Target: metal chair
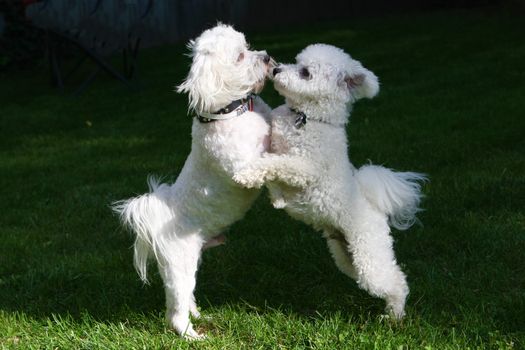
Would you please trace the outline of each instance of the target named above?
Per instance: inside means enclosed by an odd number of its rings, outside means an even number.
[[[129,1],[120,1],[104,2],[100,0],[87,0],[76,2],[77,7],[67,9],[68,18],[60,15],[61,5],[65,6],[64,1],[54,0],[45,0],[34,5],[33,9],[28,8],[27,14],[35,26],[41,28],[45,34],[47,50],[53,81],[61,90],[65,90],[65,81],[71,77],[87,61],[94,63],[94,69],[84,79],[75,90],[73,94],[78,94],[85,90],[98,74],[99,72],[104,71],[130,88],[137,87],[132,82],[136,70],[137,60],[141,39],[141,32],[137,30],[141,21],[148,16],[153,7],[154,0],[136,0],[136,4],[142,3],[142,8],[135,6]],[[68,53],[73,49],[81,55],[68,71],[64,75],[62,66]],[[122,70],[115,69],[107,58],[120,51],[122,52],[123,60]]]

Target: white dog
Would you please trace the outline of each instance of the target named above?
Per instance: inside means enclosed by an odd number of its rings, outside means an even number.
[[[409,291],[405,276],[396,262],[388,223],[399,229],[407,229],[414,222],[421,196],[419,181],[425,180],[424,175],[411,172],[398,173],[379,166],[368,165],[357,170],[348,160],[346,126],[352,104],[360,98],[372,98],[379,92],[378,78],[340,49],[329,45],[317,44],[306,47],[296,58],[298,64],[280,65],[273,70],[275,89],[286,98],[286,104],[275,109],[272,114],[271,154],[265,156],[235,176],[235,180],[249,187],[259,187],[266,181],[274,206],[284,208],[293,217],[303,221],[322,231],[337,266],[342,272],[356,280],[359,286],[375,296],[383,298],[387,305],[387,311],[397,318],[403,318],[405,301]],[[280,160],[283,154],[296,161],[283,164]],[[297,164],[302,164],[300,169],[292,168]]]
[[[153,179],[149,180],[150,192],[141,196],[116,203],[114,208],[120,214],[122,221],[136,233],[134,248],[134,264],[141,278],[147,282],[147,257],[155,257],[165,286],[168,324],[186,338],[199,338],[203,336],[194,330],[189,315],[199,317],[193,293],[196,282],[196,275],[202,248],[219,244],[224,239],[220,234],[233,223],[243,217],[259,194],[260,190],[243,188],[232,180],[234,175],[261,156],[268,149],[270,127],[267,121],[271,110],[261,99],[252,95],[261,90],[273,62],[265,51],[249,51],[244,35],[225,25],[220,24],[204,32],[188,45],[193,60],[189,74],[177,91],[189,93],[189,106],[197,115],[193,122],[191,151],[179,176],[174,184],[159,184]]]

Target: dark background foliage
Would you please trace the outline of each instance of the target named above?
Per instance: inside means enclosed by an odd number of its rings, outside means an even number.
[[[367,1],[361,0],[350,1],[338,0],[312,1],[296,0],[289,1],[271,0],[258,1],[222,0],[202,0],[198,1],[156,1],[154,6],[159,7],[163,11],[171,12],[174,23],[167,24],[165,30],[165,42],[177,42],[192,37],[218,20],[234,24],[238,29],[246,31],[268,27],[286,27],[303,24],[309,22],[354,18],[379,14],[408,12],[413,13],[437,10],[482,7],[489,11],[499,8],[504,8],[513,12],[522,11],[525,7],[525,0],[433,0],[427,1],[405,0],[398,1],[380,0]],[[0,0],[0,70],[15,67],[19,68],[43,64],[42,60],[45,56],[45,38],[42,28],[38,28],[26,15],[26,6],[43,6],[51,0],[40,1],[22,0]],[[65,1],[57,1],[55,6],[63,6],[63,12],[67,13],[72,3]],[[61,19],[57,17],[55,22],[59,27]],[[142,45],[149,45],[143,41]]]

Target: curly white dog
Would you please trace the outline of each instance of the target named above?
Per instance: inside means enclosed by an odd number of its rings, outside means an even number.
[[[141,278],[147,282],[147,259],[155,256],[165,287],[168,324],[186,338],[202,338],[201,334],[195,331],[189,317],[190,312],[194,317],[200,317],[193,294],[196,281],[196,274],[202,249],[223,242],[221,232],[233,223],[243,217],[259,194],[260,190],[243,188],[232,180],[234,175],[261,156],[268,149],[270,127],[267,121],[271,110],[260,98],[252,95],[262,89],[273,62],[266,52],[249,50],[243,34],[226,25],[220,25],[205,31],[194,41],[187,44],[191,51],[192,65],[186,80],[178,87],[178,92],[189,92],[189,106],[197,115],[192,124],[192,149],[175,184],[160,184],[154,179],[149,179],[150,192],[138,197],[115,203],[114,209],[120,214],[122,221],[136,233],[134,248],[134,264]]]
[[[280,65],[273,70],[275,89],[286,98],[286,104],[275,109],[272,113],[271,151],[275,154],[268,154],[235,176],[235,180],[249,187],[259,187],[266,181],[274,206],[284,208],[293,217],[303,221],[322,231],[337,266],[342,272],[356,280],[359,286],[373,295],[385,299],[387,306],[387,311],[397,318],[403,318],[405,301],[409,291],[405,276],[396,262],[389,224],[399,229],[406,229],[414,223],[421,196],[419,182],[426,180],[424,175],[411,172],[395,172],[380,166],[367,165],[357,170],[348,160],[346,126],[352,104],[360,98],[372,98],[379,92],[378,78],[339,48],[323,44],[307,46],[296,58],[298,64]],[[280,160],[283,156],[296,161],[284,163]],[[296,169],[294,164],[302,164],[300,169]]]

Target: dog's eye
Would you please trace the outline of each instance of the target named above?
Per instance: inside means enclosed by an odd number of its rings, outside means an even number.
[[[244,56],[245,56],[243,52],[241,52],[238,57],[237,60],[237,62],[241,62],[244,58]]]
[[[306,79],[312,78],[311,77],[311,75],[309,71],[306,67],[303,67],[299,72],[299,73],[301,77],[301,78]]]

